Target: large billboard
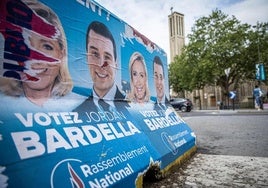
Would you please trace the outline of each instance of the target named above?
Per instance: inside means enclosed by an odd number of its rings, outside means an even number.
[[[66,187],[123,187],[136,187],[144,174],[152,166],[158,166],[160,170],[167,169],[171,164],[185,153],[195,147],[195,135],[189,127],[169,104],[168,68],[166,54],[163,50],[125,22],[94,1],[86,0],[67,0],[63,1],[47,0],[1,0],[0,23],[0,103],[0,187]]]

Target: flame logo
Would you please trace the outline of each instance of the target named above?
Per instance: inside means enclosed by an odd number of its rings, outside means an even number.
[[[73,188],[85,188],[85,186],[83,182],[80,178],[76,173],[70,164],[69,162],[68,164],[68,168],[70,175],[70,180]]]

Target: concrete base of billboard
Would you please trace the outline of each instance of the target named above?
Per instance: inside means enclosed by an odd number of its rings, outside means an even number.
[[[162,179],[166,177],[171,173],[172,173],[173,169],[180,167],[183,163],[187,161],[195,154],[197,150],[197,146],[194,146],[178,158],[173,162],[171,163],[165,168],[161,170],[159,168],[158,172],[157,169],[153,167],[149,168],[146,173],[142,175],[137,179],[136,183],[136,187],[139,188],[143,188],[145,182],[149,182],[156,181]],[[148,176],[148,172],[151,172],[150,176],[149,174]],[[153,168],[155,169],[150,169]],[[153,170],[153,175],[152,173]]]

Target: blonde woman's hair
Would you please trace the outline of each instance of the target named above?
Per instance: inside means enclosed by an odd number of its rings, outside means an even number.
[[[150,98],[150,93],[148,85],[148,75],[146,66],[144,58],[139,52],[135,52],[131,55],[129,63],[130,83],[130,91],[127,96],[127,99],[131,101],[136,101],[136,98],[134,93],[134,89],[132,73],[132,67],[135,62],[136,61],[140,61],[142,64],[144,68],[146,77],[146,88],[145,92],[146,92],[144,100],[144,102],[148,102]]]
[[[56,77],[54,85],[51,93],[52,97],[59,96],[63,96],[70,92],[71,91],[73,87],[73,83],[68,69],[67,50],[67,46],[66,37],[60,21],[58,17],[50,8],[39,2],[35,0],[23,0],[24,3],[30,8],[38,15],[46,20],[53,25],[60,31],[60,34],[57,38],[57,40],[61,49],[63,53],[63,57],[61,61],[59,73],[60,74]],[[1,77],[0,80],[0,91],[6,94],[6,95],[17,96],[23,96],[22,82],[17,80],[3,77]]]

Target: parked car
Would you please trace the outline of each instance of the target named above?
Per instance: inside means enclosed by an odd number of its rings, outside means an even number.
[[[192,109],[192,105],[193,107],[191,100],[184,98],[172,98],[171,100],[170,98],[170,103],[173,107],[174,108],[179,110],[183,112],[190,112]]]

